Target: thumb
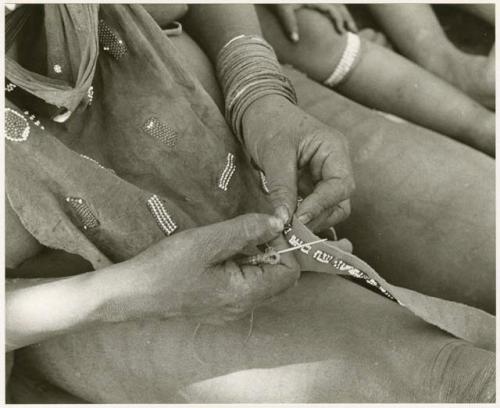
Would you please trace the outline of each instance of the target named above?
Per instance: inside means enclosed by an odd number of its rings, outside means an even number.
[[[259,245],[273,240],[284,228],[284,224],[280,219],[270,215],[260,214],[250,214],[242,215],[227,221],[205,227],[201,234],[197,234],[201,246],[200,251],[204,253],[204,259],[211,264],[220,263],[243,251],[246,247]]]
[[[279,20],[284,30],[291,41],[295,43],[299,41],[299,34],[298,25],[295,13],[294,7],[291,5],[280,4],[282,5],[278,5],[276,12]]]

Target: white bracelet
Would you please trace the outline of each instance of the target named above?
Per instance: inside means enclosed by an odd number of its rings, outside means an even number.
[[[324,82],[324,84],[330,87],[334,87],[344,80],[348,74],[353,68],[359,54],[361,42],[359,36],[350,32],[347,32],[347,42],[342,56],[338,64],[333,72]]]

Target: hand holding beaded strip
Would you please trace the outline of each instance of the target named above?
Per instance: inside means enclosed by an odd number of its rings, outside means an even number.
[[[236,166],[234,163],[235,156],[231,153],[228,153],[226,160],[226,165],[219,179],[218,187],[222,190],[227,191],[229,183],[232,177],[236,170]]]
[[[22,142],[27,140],[30,134],[30,127],[28,122],[26,118],[20,113],[14,110],[9,108],[5,108],[5,138],[11,141],[16,142]]]
[[[347,32],[347,39],[346,46],[344,50],[343,54],[338,64],[332,74],[324,82],[324,84],[330,87],[334,87],[343,81],[347,76],[354,66],[359,54],[361,42],[359,36],[350,32]]]
[[[87,204],[82,198],[76,197],[66,197],[66,202],[68,202],[78,217],[83,229],[87,230],[98,227],[100,223]]]
[[[165,235],[170,236],[178,227],[168,213],[164,205],[160,199],[155,194],[148,199],[147,204],[148,208],[150,211],[159,227]]]

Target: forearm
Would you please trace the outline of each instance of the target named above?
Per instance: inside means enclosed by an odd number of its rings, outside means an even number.
[[[9,351],[42,341],[48,338],[95,325],[106,321],[107,317],[103,312],[112,297],[116,296],[116,289],[110,287],[111,283],[108,275],[123,267],[124,264],[117,264],[99,271],[86,273],[71,277],[44,279],[11,279],[6,281],[6,347]]]
[[[249,4],[194,4],[189,6],[189,10],[183,22],[184,26],[188,32],[208,55],[210,59],[214,62],[219,50],[230,40],[236,36],[243,34],[252,35],[262,35],[259,23],[254,6]]]

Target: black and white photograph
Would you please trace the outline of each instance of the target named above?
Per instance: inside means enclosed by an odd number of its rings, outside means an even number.
[[[475,3],[185,3],[162,2],[148,3],[3,3],[4,21],[4,265],[4,404],[18,404],[317,404],[496,403],[495,2]]]

